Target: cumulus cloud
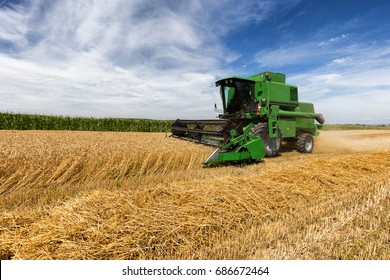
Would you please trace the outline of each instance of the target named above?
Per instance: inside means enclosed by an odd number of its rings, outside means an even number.
[[[271,6],[271,2],[251,3],[244,1],[239,5],[234,1],[227,0],[209,3],[209,1],[188,1],[184,2],[168,1],[84,1],[38,0],[0,8],[0,95],[2,99],[0,110],[5,111],[52,114],[92,116],[131,117],[144,117],[162,119],[172,119],[178,117],[214,117],[213,104],[220,99],[213,83],[217,76],[225,74],[222,66],[239,58],[238,54],[225,48],[221,42],[221,37],[231,30],[254,20],[262,20]],[[220,14],[222,7],[237,7]],[[239,8],[243,13],[236,13]]]

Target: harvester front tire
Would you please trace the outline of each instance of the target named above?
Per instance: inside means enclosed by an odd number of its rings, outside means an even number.
[[[313,151],[314,145],[314,139],[312,135],[307,133],[302,133],[298,138],[296,143],[297,149],[299,152],[304,153],[310,153]]]
[[[276,139],[276,143],[270,138],[269,133],[268,124],[264,123],[259,123],[253,127],[252,130],[252,134],[261,137],[263,141],[266,152],[266,157],[275,157],[280,154],[279,153],[281,146],[282,141],[282,137],[280,129],[278,129],[278,138]]]

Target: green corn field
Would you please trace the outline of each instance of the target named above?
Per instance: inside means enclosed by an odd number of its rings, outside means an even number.
[[[65,130],[88,131],[95,131],[136,132],[162,132],[169,131],[172,121],[166,120],[134,119],[116,118],[88,118],[80,117],[58,116],[32,115],[26,114],[4,113],[0,113],[0,130]]]

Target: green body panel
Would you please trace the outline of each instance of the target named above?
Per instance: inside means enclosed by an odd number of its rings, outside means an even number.
[[[273,83],[264,83],[264,87],[266,88],[266,93],[272,102],[291,102],[290,97],[290,87],[286,86],[285,84],[275,83],[271,82]]]
[[[279,121],[279,126],[281,130],[281,132],[284,138],[288,138],[295,137],[296,135],[296,123],[295,119],[289,118],[283,118],[283,119]]]
[[[300,111],[295,112],[301,116],[302,117],[297,116],[296,120],[297,128],[298,126],[301,131],[307,132],[313,135],[317,134],[316,133],[316,126],[314,122],[314,120],[317,114],[314,113],[314,107],[312,103],[307,103],[299,102],[299,107],[296,108]]]

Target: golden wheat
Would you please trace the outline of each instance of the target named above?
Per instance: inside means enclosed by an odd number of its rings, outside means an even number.
[[[351,132],[325,132],[317,140],[315,154],[302,155],[290,150],[281,156],[243,167],[232,165],[205,169],[200,163],[211,152],[211,148],[166,137],[160,133],[49,132],[45,131],[0,131],[0,187],[2,212],[0,219],[0,259],[7,259],[294,259],[390,259],[389,233],[390,207],[390,138],[375,130],[372,137]],[[382,140],[380,148],[367,145],[365,138]],[[357,144],[353,150],[348,146],[351,141]]]

